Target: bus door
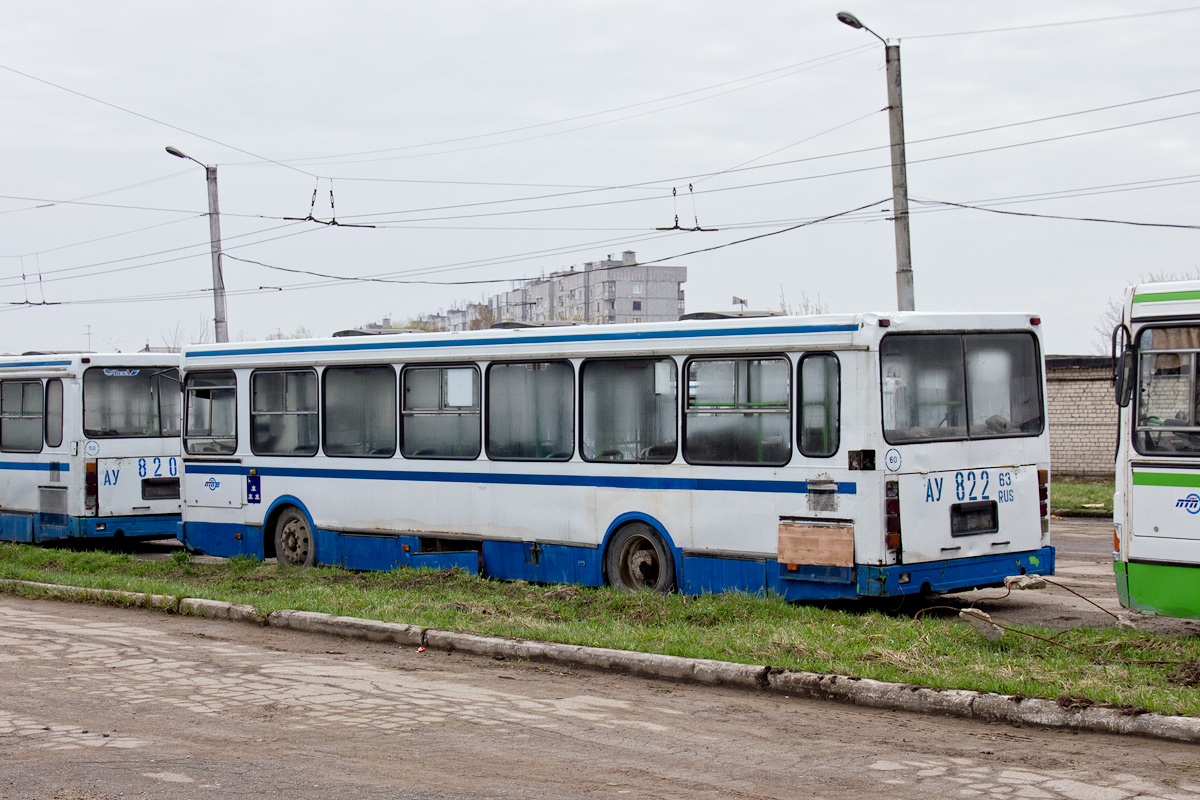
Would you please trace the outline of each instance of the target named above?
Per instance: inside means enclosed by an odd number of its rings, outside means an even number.
[[[1132,517],[1127,558],[1132,560],[1187,564],[1200,564],[1200,464],[1173,464],[1168,467],[1142,468],[1135,464],[1132,469],[1130,485]]]
[[[155,456],[98,458],[96,464],[96,475],[98,506],[98,516],[105,517],[147,514],[179,514],[181,510],[180,493],[180,459],[176,456]]]

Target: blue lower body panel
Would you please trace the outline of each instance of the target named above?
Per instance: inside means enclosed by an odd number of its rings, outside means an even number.
[[[261,529],[239,524],[234,524],[199,522],[184,522],[181,526],[180,540],[188,550],[201,554],[208,554],[223,557],[242,555],[261,559],[265,558],[262,533]]]
[[[885,597],[919,593],[925,591],[943,593],[1002,585],[1005,577],[1024,574],[1053,575],[1055,566],[1055,548],[1048,546],[1032,551],[904,565],[877,567],[858,567],[858,590],[861,595]]]
[[[735,591],[776,594],[790,601],[853,599],[859,597],[892,597],[929,591],[941,593],[1002,585],[1005,577],[1021,574],[1054,574],[1054,548],[1045,547],[1035,551],[906,565],[838,567],[799,564],[794,570],[773,560],[736,559],[677,553],[678,589],[685,594],[696,595]],[[400,567],[445,569],[456,568],[498,579],[597,586],[603,585],[602,552],[598,547],[488,540],[463,540],[461,550],[421,552],[421,538],[416,535],[347,533],[318,529],[315,536],[317,562],[357,570],[390,570]],[[187,522],[179,539],[191,550],[218,556],[246,555],[262,559],[265,555],[263,528],[248,525]]]
[[[721,558],[713,558],[685,553],[681,558],[680,590],[685,594],[694,595],[719,593],[733,589],[750,593],[762,593],[768,588],[767,575],[769,562],[761,560]]]
[[[0,541],[36,543],[76,539],[150,539],[175,538],[180,535],[180,515],[115,516],[107,517],[71,517],[63,514],[5,512],[0,514]]]

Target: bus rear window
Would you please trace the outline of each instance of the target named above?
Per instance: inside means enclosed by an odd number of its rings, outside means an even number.
[[[83,410],[85,435],[92,438],[137,437],[179,437],[181,420],[181,399],[178,369],[155,367],[92,367],[83,376]]]
[[[894,334],[885,338],[880,346],[884,433],[888,443],[978,439],[1039,435],[1044,430],[1039,356],[1034,336],[1024,333],[948,333],[944,334]]]

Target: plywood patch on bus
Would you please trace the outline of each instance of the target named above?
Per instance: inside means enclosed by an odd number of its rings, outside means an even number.
[[[854,525],[781,518],[778,537],[778,563],[790,565],[815,565],[854,567]]]

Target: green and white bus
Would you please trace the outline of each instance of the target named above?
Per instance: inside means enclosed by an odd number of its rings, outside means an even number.
[[[1114,566],[1119,598],[1123,607],[1169,616],[1200,619],[1200,385],[1197,380],[1197,365],[1200,361],[1200,280],[1134,285],[1125,291],[1123,317],[1113,334],[1113,353],[1117,359],[1116,400],[1120,409],[1114,505]]]

